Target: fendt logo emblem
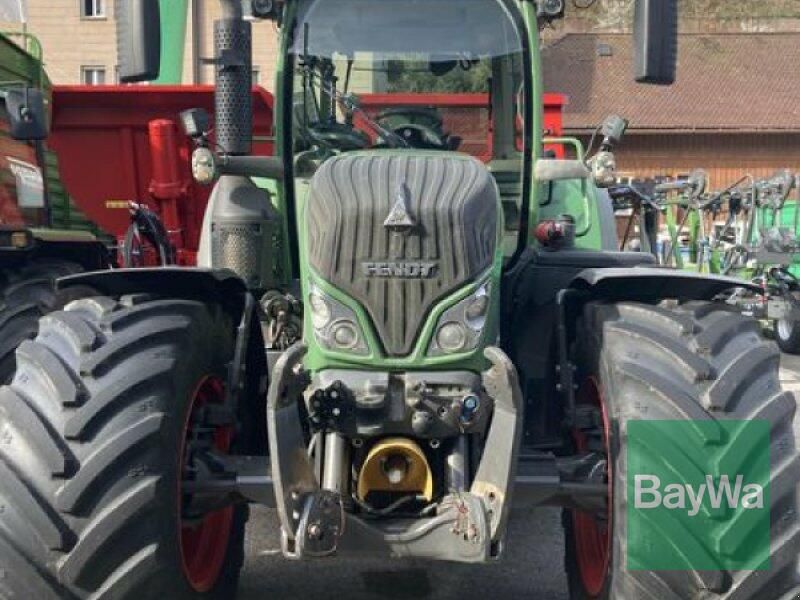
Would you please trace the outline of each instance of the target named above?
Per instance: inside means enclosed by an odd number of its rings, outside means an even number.
[[[363,262],[362,266],[363,273],[366,277],[375,278],[427,279],[435,276],[437,264],[433,262]]]
[[[411,193],[408,187],[405,183],[401,183],[398,187],[394,204],[384,222],[384,226],[391,231],[399,233],[407,233],[417,224],[411,213],[410,205],[411,199]]]

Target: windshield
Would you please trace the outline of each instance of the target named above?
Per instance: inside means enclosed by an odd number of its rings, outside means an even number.
[[[520,126],[518,100],[523,78],[522,45],[514,18],[504,0],[308,0],[301,5],[290,50],[294,69],[293,147],[295,154],[295,172],[299,177],[312,173],[325,159],[343,152],[381,148],[467,152],[487,162],[501,158],[521,160],[519,143],[515,142],[515,129]],[[512,130],[499,136],[498,123]],[[506,148],[498,146],[497,140],[509,140]]]

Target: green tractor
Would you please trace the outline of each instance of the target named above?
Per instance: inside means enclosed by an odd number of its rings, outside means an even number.
[[[56,155],[46,147],[51,93],[51,85],[43,67],[41,44],[32,34],[0,33],[0,196],[0,382],[9,383],[15,367],[14,352],[22,341],[35,336],[41,316],[64,305],[74,297],[74,292],[57,292],[54,280],[66,275],[103,268],[109,264],[108,250],[96,235],[97,231],[73,205],[60,179]]]
[[[41,320],[38,337],[19,346],[14,381],[0,391],[0,595],[18,598],[229,598],[235,596],[249,502],[277,508],[283,555],[300,561],[351,554],[474,563],[496,561],[505,550],[510,511],[546,505],[563,507],[568,580],[572,599],[793,599],[800,591],[797,571],[800,531],[796,493],[800,466],[791,426],[796,401],[779,387],[777,347],[761,338],[758,324],[712,301],[742,281],[653,268],[645,254],[618,252],[603,233],[612,218],[584,160],[553,160],[544,153],[539,29],[563,14],[564,2],[519,0],[222,0],[222,18],[215,24],[217,92],[215,123],[198,110],[184,113],[185,132],[198,141],[192,161],[195,178],[216,185],[207,213],[202,268],[117,270],[64,277],[59,288],[96,290]],[[708,451],[722,440],[723,425],[752,420],[767,422],[771,461],[760,476],[768,484],[769,540],[761,569],[735,568],[725,557],[751,558],[750,532],[739,514],[713,513],[714,537],[682,525],[664,527],[655,543],[685,562],[673,569],[635,568],[629,550],[628,431],[637,423],[676,423],[707,434]],[[276,89],[276,158],[249,155],[252,18],[273,19],[282,33]],[[668,84],[675,74],[677,7],[671,0],[638,0],[636,11],[637,79]],[[146,0],[119,2],[121,72],[129,82],[158,76],[158,3]],[[467,86],[487,98],[483,116],[450,122],[418,107],[376,116],[361,108],[360,94],[453,91]],[[703,455],[650,453],[650,461],[681,479],[702,468]],[[491,137],[491,156],[484,162],[460,151],[458,122]],[[754,451],[734,436],[732,456]],[[679,450],[687,440],[668,436],[660,441]],[[684,549],[704,555],[701,566]]]

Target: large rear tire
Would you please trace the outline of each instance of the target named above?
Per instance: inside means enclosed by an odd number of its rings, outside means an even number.
[[[54,259],[35,259],[17,268],[7,268],[0,271],[0,384],[8,383],[14,372],[15,364],[14,351],[24,340],[33,338],[37,334],[39,320],[42,316],[60,308],[67,302],[75,297],[72,293],[56,292],[55,282],[58,278],[77,273],[83,270],[80,264]]]
[[[18,368],[11,385],[0,392],[0,597],[34,599],[166,599],[233,598],[243,560],[243,538],[248,509],[244,504],[187,516],[189,497],[181,487],[191,451],[205,440],[222,452],[245,449],[247,429],[220,420],[220,411],[204,409],[224,399],[224,388],[234,349],[234,324],[218,306],[193,301],[131,296],[117,300],[105,297],[79,300],[43,318],[37,340],[24,342],[17,352]]]
[[[800,459],[796,451],[792,422],[796,407],[794,396],[781,390],[779,378],[779,353],[775,345],[761,338],[759,323],[710,303],[688,303],[681,306],[589,303],[579,324],[578,347],[580,411],[595,411],[594,423],[576,432],[577,445],[607,453],[610,511],[601,517],[566,510],[564,516],[567,573],[572,600],[684,600],[692,597],[707,600],[795,600],[800,597],[797,559],[800,551],[800,522],[797,499]],[[625,567],[627,552],[627,430],[633,420],[664,420],[677,421],[708,420],[768,420],[771,427],[770,467],[771,567],[769,571],[695,571],[689,566],[683,571],[628,571]],[[662,544],[685,549],[687,531],[677,528],[665,532]],[[665,456],[653,457],[680,474],[687,463],[677,464]],[[693,541],[705,545],[701,536]]]

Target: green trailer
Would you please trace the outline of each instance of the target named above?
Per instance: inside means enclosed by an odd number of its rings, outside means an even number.
[[[79,211],[61,182],[57,156],[47,147],[46,134],[52,96],[51,83],[44,69],[41,45],[33,35],[26,33],[0,33],[0,95],[2,102],[0,113],[0,382],[9,381],[14,369],[14,351],[24,339],[34,337],[41,316],[64,305],[71,295],[57,292],[54,287],[54,280],[64,275],[107,267],[108,252],[98,236],[99,232]],[[20,121],[18,114],[28,115]]]

